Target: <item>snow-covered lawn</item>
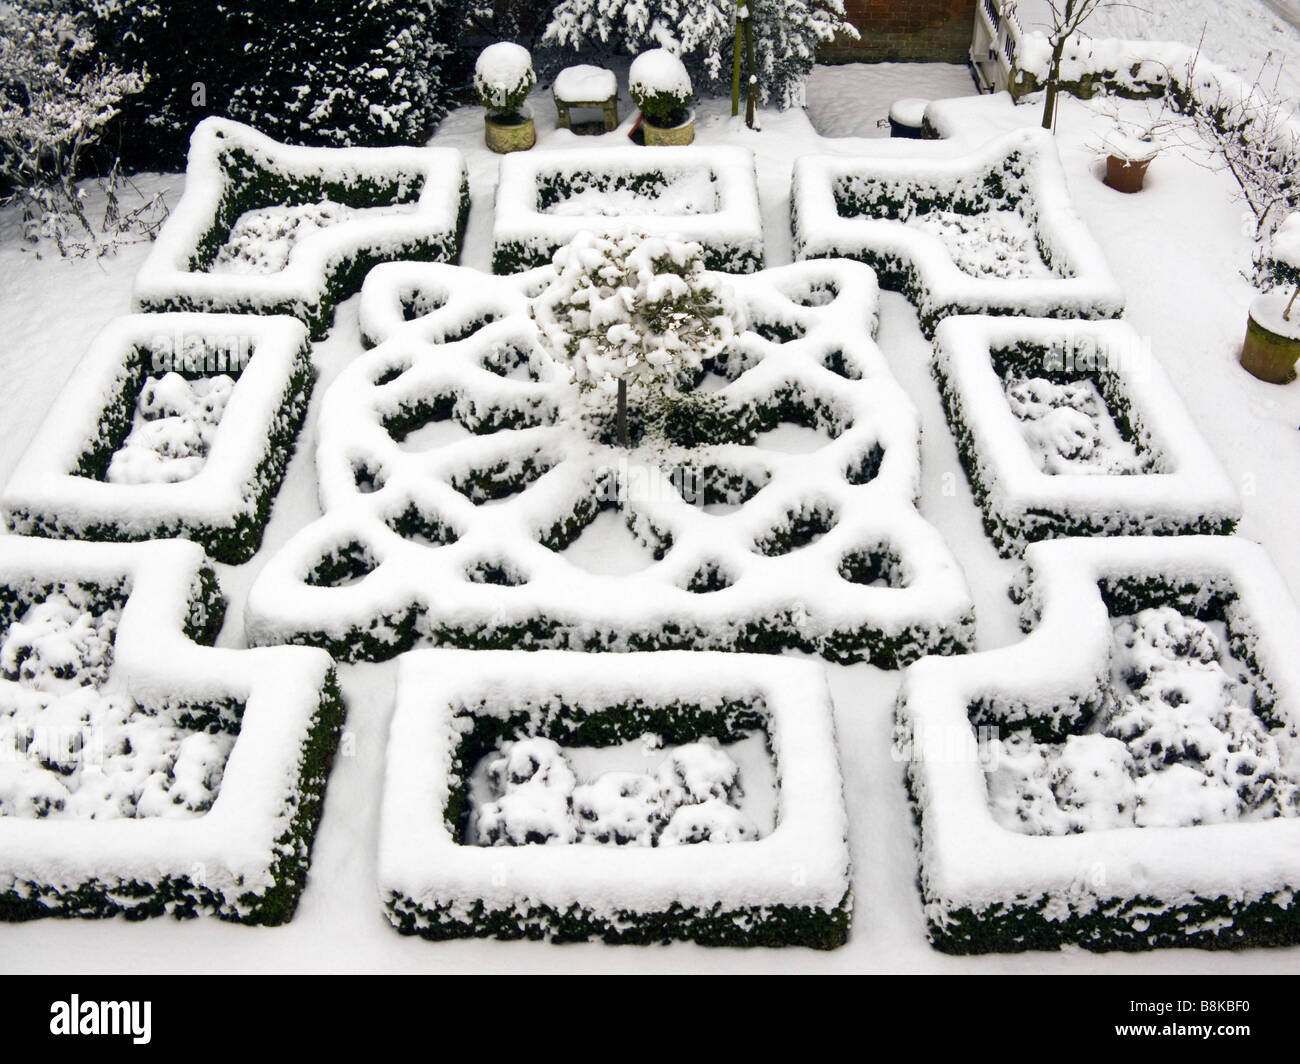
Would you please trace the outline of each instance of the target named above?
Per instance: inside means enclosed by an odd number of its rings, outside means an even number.
[[[331,775],[308,884],[293,922],[278,928],[243,928],[214,921],[41,921],[0,927],[0,969],[121,970],[605,971],[628,970],[1241,972],[1300,968],[1300,948],[1229,953],[1167,950],[1141,955],[1095,955],[1072,948],[1056,953],[959,958],[941,955],[927,944],[902,764],[890,752],[898,673],[866,665],[828,666],[848,817],[855,903],[849,943],[831,953],[709,950],[687,945],[656,949],[473,940],[433,944],[396,935],[386,920],[377,890],[379,818],[389,725],[397,692],[397,663],[342,665],[340,675],[348,713],[340,755]],[[1277,388],[1248,377],[1235,363],[1253,290],[1240,272],[1249,264],[1251,244],[1230,177],[1171,151],[1155,160],[1142,195],[1127,197],[1103,185],[1094,145],[1102,128],[1095,104],[1066,99],[1057,133],[1069,195],[1126,296],[1126,319],[1149,343],[1197,425],[1244,498],[1241,536],[1262,543],[1294,596],[1300,595],[1300,557],[1293,547],[1300,524],[1300,382]],[[3,321],[0,477],[6,478],[95,332],[128,308],[129,289],[148,249],[131,248],[101,265],[32,258],[9,239],[0,245]],[[733,145],[755,152],[766,266],[791,263],[790,186],[793,160],[805,154],[853,155],[867,149],[866,141],[817,133],[865,130],[846,115],[885,115],[893,98],[961,93],[954,68],[915,67],[916,81],[895,66],[877,83],[862,68],[818,68],[810,93],[812,112],[763,113],[761,133],[730,120],[725,100],[704,100],[697,116],[697,143],[704,148]],[[881,294],[878,345],[922,421],[920,512],[943,536],[965,573],[976,605],[978,648],[1008,647],[1019,639],[1018,613],[1006,594],[1018,570],[984,534],[930,370],[932,352],[912,305],[895,292]],[[231,608],[217,645],[242,648],[247,591],[270,558],[321,515],[314,460],[325,389],[363,355],[358,297],[340,304],[331,333],[312,348],[319,376],[303,432],[257,556],[241,567],[217,566]],[[447,117],[431,144],[460,149],[468,160],[471,208],[462,265],[490,272],[497,159],[482,146],[482,109],[467,106]],[[1036,107],[1013,108],[1005,98],[974,98],[953,107],[963,147],[973,151],[996,135],[1039,123]],[[588,139],[558,129],[548,100],[537,93],[538,149],[627,147],[626,129]],[[181,190],[182,176],[144,179],[143,187]],[[600,555],[602,543],[582,543],[589,557]]]

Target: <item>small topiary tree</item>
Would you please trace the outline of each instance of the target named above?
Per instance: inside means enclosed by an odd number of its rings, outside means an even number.
[[[646,119],[655,125],[667,128],[675,127],[686,121],[692,96],[692,83],[684,64],[674,55],[662,47],[644,52],[633,61],[629,70],[629,93]]]
[[[512,42],[498,42],[487,47],[480,54],[476,63],[473,81],[475,91],[480,102],[496,120],[509,124],[524,121],[524,102],[537,81],[528,50]]]
[[[703,250],[698,242],[626,231],[605,236],[584,231],[554,254],[557,278],[530,306],[544,344],[571,373],[581,390],[617,386],[617,442],[628,446],[627,399],[629,381],[650,393],[675,391],[701,369],[704,361],[720,353],[735,335],[737,315],[728,292],[705,278]]]

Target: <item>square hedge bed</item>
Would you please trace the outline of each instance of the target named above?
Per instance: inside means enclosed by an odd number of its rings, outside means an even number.
[[[493,270],[498,273],[513,273],[550,263],[555,251],[583,230],[599,232],[628,228],[654,235],[676,235],[702,244],[708,269],[730,272],[749,272],[763,268],[763,238],[754,160],[751,152],[738,148],[635,147],[599,150],[531,151],[508,155],[501,160],[494,229]]]
[[[969,316],[944,320],[936,335],[934,370],[967,476],[984,515],[985,528],[1005,555],[1017,554],[1027,542],[1057,536],[1230,534],[1241,514],[1241,502],[1232,482],[1196,428],[1155,355],[1128,324]]]
[[[0,640],[6,651],[0,683],[0,740],[9,755],[0,759],[0,806],[11,803],[0,819],[0,920],[19,921],[47,916],[140,918],[168,914],[184,918],[206,913],[249,924],[279,924],[291,918],[302,890],[342,714],[332,663],[323,652],[301,648],[231,650],[208,647],[221,623],[223,603],[212,571],[198,546],[179,541],[127,545],[74,543],[7,537],[0,541]],[[219,790],[208,804],[176,808],[194,781],[177,771],[165,798],[141,812],[142,797],[116,797],[116,806],[95,798],[99,781],[129,778],[120,761],[135,757],[135,742],[118,745],[83,721],[59,711],[100,697],[128,707],[139,728],[163,721],[202,742],[225,743],[229,756],[206,779]],[[58,680],[69,666],[59,653],[62,642],[32,616],[53,598],[80,603],[83,627],[112,617],[111,648],[99,676]],[[33,786],[23,771],[39,775],[44,768],[56,772],[69,793],[39,807],[20,800]]]
[[[328,330],[335,304],[357,291],[368,270],[380,262],[405,259],[454,262],[458,257],[469,205],[466,167],[461,152],[445,147],[314,148],[281,144],[242,124],[210,117],[197,125],[191,140],[184,195],[163,228],[135,281],[136,306],[145,311],[227,311],[257,314],[289,314],[303,321],[317,340]]]
[[[18,534],[114,541],[180,537],[195,540],[219,561],[240,564],[255,553],[305,415],[314,378],[305,326],[289,317],[178,313],[123,316],[102,330],[56,400],[0,497],[5,524]],[[118,476],[113,463],[139,431],[196,432],[190,415],[212,399],[186,390],[216,382],[229,387],[217,423],[202,426],[211,437],[200,445],[187,438],[197,469],[158,459],[159,471]],[[152,445],[155,455],[168,453],[173,444],[164,436]],[[150,421],[140,412],[147,408],[159,419]],[[193,408],[182,418],[175,413],[189,404]],[[167,399],[180,388],[181,400]]]
[[[348,365],[322,399],[317,460],[323,514],[272,557],[250,590],[246,620],[250,642],[321,645],[339,659],[380,660],[422,644],[487,649],[809,651],[836,661],[868,660],[888,669],[927,653],[961,652],[973,635],[973,609],[964,576],[940,535],[914,508],[919,480],[919,416],[874,342],[876,287],[870,269],[854,262],[816,262],[725,278],[749,313],[749,327],[709,371],[711,390],[683,393],[681,415],[662,437],[617,447],[596,415],[585,421],[571,385],[540,346],[526,297],[550,272],[492,278],[440,265],[390,264],[373,272],[362,293],[361,328],[378,346]],[[583,565],[569,549],[596,522],[636,553],[639,564],[614,572]],[[634,436],[641,418],[635,395],[630,420]]]
[[[924,332],[931,337],[940,321],[953,314],[1000,314],[1089,319],[1119,317],[1124,299],[1100,250],[1071,203],[1053,136],[1043,130],[1018,130],[967,154],[951,142],[885,141],[873,144],[869,154],[803,156],[794,165],[792,204],[795,258],[846,257],[866,262],[877,270],[882,287],[900,291],[916,306]]]
[[[907,762],[906,777],[919,827],[920,883],[931,942],[946,953],[976,953],[1079,946],[1092,950],[1139,950],[1175,946],[1213,949],[1300,943],[1300,911],[1293,902],[1300,885],[1300,819],[1295,810],[1269,818],[1214,819],[1181,804],[1177,820],[1143,826],[1071,827],[1068,833],[1037,834],[1011,828],[995,819],[986,769],[993,751],[1007,757],[1008,746],[981,745],[977,735],[1028,730],[1037,743],[1062,744],[1073,782],[1114,819],[1124,795],[1082,754],[1113,694],[1114,620],[1166,605],[1199,623],[1224,625],[1224,644],[1253,676],[1253,715],[1293,749],[1300,720],[1300,666],[1293,650],[1300,633],[1300,613],[1261,547],[1233,536],[1171,538],[1064,539],[1030,545],[1025,554],[1029,583],[1027,623],[1038,622],[1021,644],[955,659],[926,658],[906,671],[897,706],[896,754]],[[1190,772],[1185,751],[1166,742],[1167,772]]]
[[[381,893],[390,920],[401,932],[433,939],[473,936],[642,943],[684,939],[707,945],[835,947],[846,942],[851,907],[847,831],[828,689],[820,668],[810,663],[731,655],[674,652],[586,656],[554,651],[523,655],[505,652],[419,651],[402,658],[388,750],[381,813],[379,867]],[[501,739],[543,736],[563,745],[606,746],[654,734],[668,743],[693,742],[707,736],[724,742],[755,728],[763,732],[779,779],[778,820],[770,834],[746,841],[647,846],[550,842],[487,846],[462,844],[469,770]]]

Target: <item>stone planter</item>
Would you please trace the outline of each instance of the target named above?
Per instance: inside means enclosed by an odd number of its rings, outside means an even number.
[[[695,134],[694,125],[694,113],[692,110],[684,122],[679,125],[671,127],[664,127],[656,125],[648,118],[643,117],[642,128],[645,146],[681,146],[693,143]]]
[[[485,118],[485,143],[495,153],[503,154],[530,149],[536,142],[535,124],[531,115],[524,117],[522,121],[504,121],[503,116],[487,114]]]
[[[1250,308],[1245,339],[1240,357],[1240,364],[1255,377],[1268,383],[1285,384],[1297,379],[1296,367],[1300,354],[1300,300],[1293,302],[1292,292],[1282,289],[1278,289],[1257,298]],[[1290,321],[1283,317],[1289,305],[1291,309]]]

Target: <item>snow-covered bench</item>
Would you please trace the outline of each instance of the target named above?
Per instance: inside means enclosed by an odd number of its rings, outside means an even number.
[[[203,911],[245,923],[276,924],[290,919],[303,886],[342,710],[329,656],[308,648],[233,650],[208,647],[221,624],[223,599],[200,547],[180,541],[134,544],[61,543],[5,535],[0,543],[0,920],[22,920],[47,916],[194,916]]]
[[[1092,949],[1206,948],[1300,942],[1300,913],[1292,901],[1300,885],[1300,785],[1296,735],[1300,720],[1300,667],[1293,649],[1300,634],[1300,613],[1263,549],[1241,538],[1189,536],[1058,540],[1028,546],[1027,579],[1019,585],[1032,629],[1021,644],[952,659],[926,658],[907,670],[899,696],[895,756],[904,762],[920,830],[920,881],[931,940],[941,950],[963,953],[1079,945]]]
[[[144,311],[234,311],[257,314],[290,314],[305,322],[317,339],[328,329],[335,303],[355,291],[372,265],[399,259],[456,261],[469,205],[466,165],[459,151],[447,148],[311,148],[281,144],[244,125],[213,117],[200,123],[192,135],[184,195],[164,226],[137,277],[133,296]]]
[[[749,310],[750,327],[703,383],[718,405],[681,420],[699,440],[621,449],[591,435],[570,384],[538,343],[526,296],[548,282],[549,270],[496,280],[445,265],[393,264],[372,271],[361,296],[361,330],[377,347],[345,368],[323,398],[317,459],[323,517],[296,535],[263,569],[250,592],[246,620],[253,642],[311,642],[342,658],[384,658],[423,642],[475,648],[808,650],[838,661],[870,660],[885,667],[967,646],[973,627],[969,590],[949,549],[913,506],[919,483],[918,414],[874,343],[876,288],[872,271],[858,264],[818,262],[734,277],[717,276]],[[635,564],[604,572],[569,549],[599,519],[599,562],[622,544]]]
[[[195,540],[221,561],[239,564],[256,551],[304,416],[314,378],[305,326],[290,317],[176,313],[126,316],[113,320],[98,336],[54,404],[0,496],[5,524],[16,533],[104,540],[183,537]]]
[[[1229,533],[1241,515],[1241,502],[1234,485],[1198,431],[1152,351],[1128,324],[978,316],[948,318],[937,329],[934,370],[963,463],[989,532],[1004,554],[1017,553],[1027,541],[1056,536]]]
[[[847,826],[833,731],[833,712],[824,676],[813,664],[767,657],[676,652],[622,655],[441,651],[417,651],[401,658],[380,815],[379,879],[388,917],[401,932],[439,939],[474,935],[642,943],[681,939],[716,945],[837,947],[847,939],[850,906]],[[757,732],[777,777],[767,801],[779,790],[780,817],[762,837],[722,842],[712,830],[652,846],[550,837],[545,844],[475,845],[465,840],[474,766],[503,742],[534,738],[583,749],[629,745],[634,767],[656,763],[660,742],[668,749],[705,738],[726,743]],[[521,786],[559,793],[513,796],[567,806],[575,780],[525,780]],[[530,826],[539,837],[545,826],[545,802]],[[740,787],[757,791],[761,779],[740,776]],[[605,803],[597,801],[587,814],[601,815]],[[711,828],[722,821],[714,802]]]
[[[753,154],[740,148],[631,147],[627,148],[525,152],[502,159],[495,206],[493,269],[498,273],[513,273],[549,263],[556,249],[584,230],[602,232],[627,228],[656,235],[674,234],[701,243],[710,269],[745,273],[763,267],[763,238]]]
[[[1122,313],[1124,299],[1099,249],[1070,202],[1063,171],[1052,136],[1043,130],[1018,130],[965,155],[951,142],[883,141],[868,154],[803,156],[794,165],[792,208],[796,259],[844,257],[865,261],[878,271],[883,287],[902,291],[917,306],[923,330],[931,336],[941,319],[954,314],[1015,314],[1042,317],[1110,318]]]
[[[585,64],[565,67],[557,76],[551,89],[557,112],[557,123],[560,128],[572,130],[571,113],[573,109],[601,110],[604,132],[610,132],[618,126],[618,85],[616,75],[607,69]]]

